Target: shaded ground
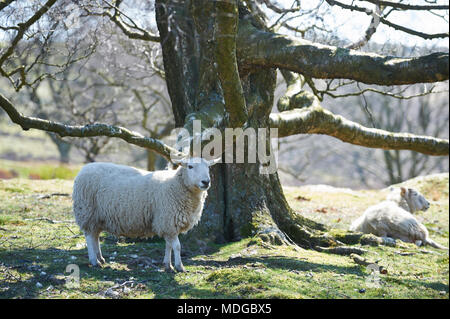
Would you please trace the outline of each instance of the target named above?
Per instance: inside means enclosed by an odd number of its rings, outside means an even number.
[[[117,239],[105,233],[101,236],[102,248],[108,265],[101,269],[89,267],[84,239],[73,219],[71,212],[71,198],[72,180],[32,180],[20,178],[0,180],[0,298],[7,298],[371,298],[449,298],[449,265],[448,252],[427,247],[420,248],[407,244],[396,247],[363,247],[369,251],[364,257],[377,261],[387,269],[387,274],[372,274],[367,268],[356,264],[348,257],[283,246],[272,246],[255,239],[247,239],[229,244],[210,246],[183,247],[183,259],[188,273],[164,273],[161,262],[164,252],[164,243],[158,239],[133,241],[123,238]],[[321,187],[308,187],[294,188],[288,187],[285,191],[291,206],[306,216],[334,227],[345,229],[354,218],[360,214],[370,205],[385,197],[385,191],[354,191]],[[406,184],[416,187],[433,201],[430,210],[418,215],[429,229],[431,238],[448,247],[448,174],[444,174],[410,181]],[[79,287],[66,286],[66,279],[71,279],[68,265],[76,265],[79,269]],[[372,285],[374,277],[377,284]]]

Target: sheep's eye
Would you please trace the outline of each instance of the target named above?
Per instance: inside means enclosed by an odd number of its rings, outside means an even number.
[[[194,167],[192,165],[188,165],[188,168],[191,169]]]

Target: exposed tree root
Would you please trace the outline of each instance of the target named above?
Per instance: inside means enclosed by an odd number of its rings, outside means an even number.
[[[328,232],[329,235],[333,237],[338,241],[348,245],[352,245],[359,244],[364,245],[377,246],[382,245],[395,247],[397,244],[395,239],[387,237],[379,237],[372,234],[355,233],[355,232],[333,229]]]

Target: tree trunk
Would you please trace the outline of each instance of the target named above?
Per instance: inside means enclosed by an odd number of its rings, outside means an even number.
[[[69,143],[63,140],[55,134],[53,133],[48,133],[52,141],[56,146],[58,150],[59,154],[59,162],[62,164],[68,164],[70,160],[70,152],[72,145]]]
[[[324,227],[295,213],[289,206],[284,196],[277,173],[269,174],[260,174],[260,163],[227,164],[223,163],[212,167],[211,172],[212,183],[199,225],[189,232],[186,239],[220,242],[234,241],[242,238],[259,234],[262,239],[277,244],[294,242],[304,247],[329,244],[329,238],[323,235]],[[215,20],[215,2],[207,0],[201,1],[166,1],[160,0],[155,2],[158,28],[160,33],[166,80],[177,127],[189,128],[193,119],[202,119],[202,128],[217,124],[217,115],[224,115],[223,94],[216,67],[214,30]],[[240,76],[249,116],[248,124],[255,129],[268,127],[268,118],[273,106],[276,77],[276,70],[245,68],[245,72],[240,69]],[[266,145],[270,146],[269,134],[267,134]]]

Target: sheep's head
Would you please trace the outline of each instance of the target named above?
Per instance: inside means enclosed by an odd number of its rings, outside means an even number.
[[[393,199],[396,197],[400,197],[400,200],[405,202],[408,206],[411,213],[422,210],[422,211],[426,211],[430,207],[430,203],[426,199],[420,192],[414,189],[410,188],[401,187],[399,188],[395,188],[391,189],[391,193],[388,199]]]
[[[211,184],[211,181],[209,171],[209,167],[215,164],[220,161],[220,157],[219,159],[209,161],[202,158],[195,157],[193,158],[185,158],[178,160],[173,160],[174,163],[181,165],[182,172],[184,184],[191,189],[196,189],[202,191],[207,191]]]
[[[400,192],[401,190],[401,195],[407,202],[412,212],[418,211],[423,210],[421,211],[426,211],[430,206],[430,204],[421,193],[414,189],[401,187]]]

